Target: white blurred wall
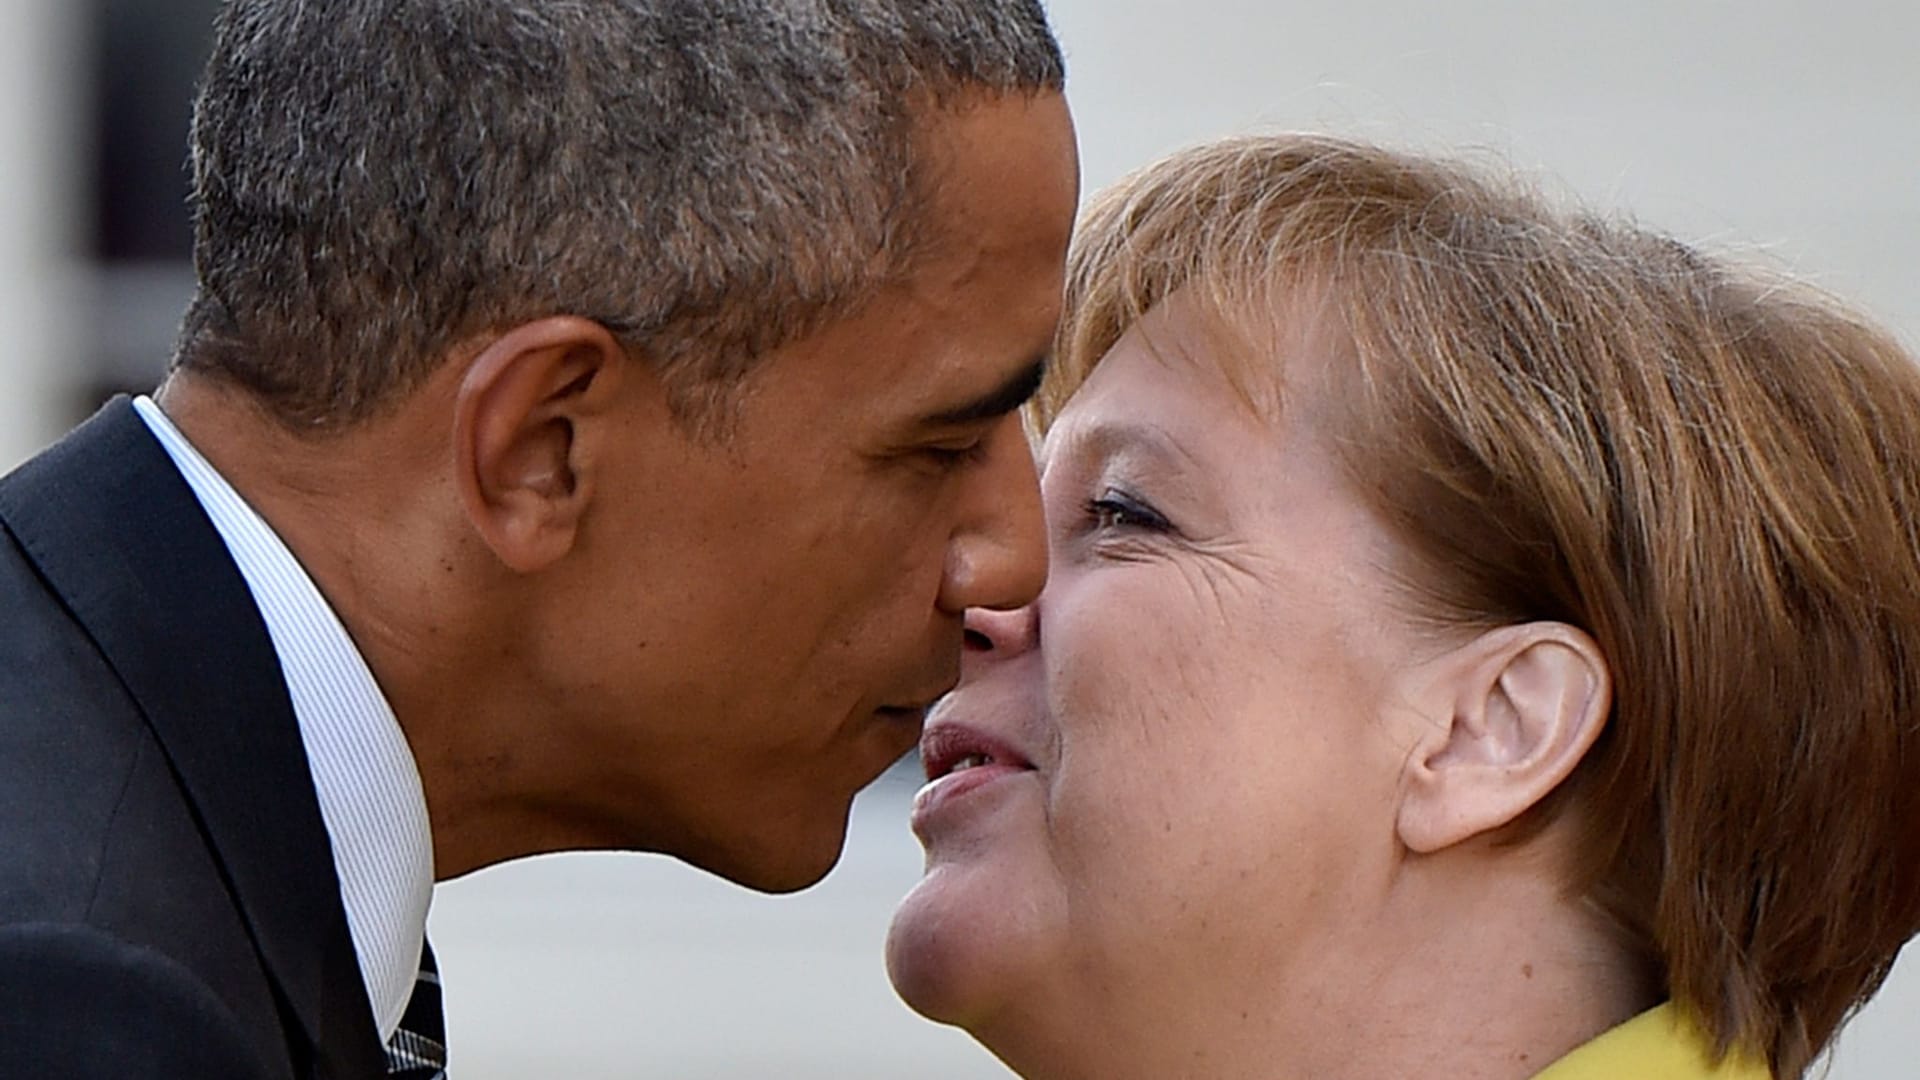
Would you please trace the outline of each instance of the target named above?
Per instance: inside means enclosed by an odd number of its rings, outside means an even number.
[[[1233,131],[1318,129],[1431,148],[1490,149],[1529,169],[1543,169],[1590,203],[1631,208],[1645,221],[1691,240],[1763,246],[1918,337],[1920,319],[1920,6],[1906,0],[1747,0],[1589,0],[1577,3],[1488,0],[1050,0],[1066,46],[1087,179],[1093,188],[1173,147]]]
[[[0,286],[0,473],[58,434],[67,420],[59,405],[73,384],[74,365],[79,358],[63,330],[65,297],[72,278],[69,259],[78,215],[76,119],[84,86],[73,78],[80,23],[78,5],[70,0],[0,0],[0,163]]]

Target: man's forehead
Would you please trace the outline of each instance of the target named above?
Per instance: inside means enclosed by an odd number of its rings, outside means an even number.
[[[926,204],[922,209],[930,227],[927,242],[934,246],[956,245],[987,249],[1024,243],[1056,244],[1064,251],[1079,199],[1080,178],[1077,140],[1064,95],[1049,92],[1040,94],[984,94],[928,111],[920,122],[918,179]],[[982,229],[990,223],[999,223],[998,236]]]

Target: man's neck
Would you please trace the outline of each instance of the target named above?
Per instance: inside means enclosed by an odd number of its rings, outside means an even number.
[[[301,433],[277,421],[252,395],[208,376],[177,374],[155,396],[169,418],[291,550],[345,626],[391,704],[419,767],[433,828],[436,871],[444,879],[521,854],[570,846],[564,828],[526,815],[512,758],[496,750],[515,742],[517,721],[537,709],[515,677],[512,643],[488,632],[491,627],[513,626],[510,594],[505,571],[463,535],[460,507],[446,460],[451,434],[435,422],[430,387],[391,414],[344,431]]]

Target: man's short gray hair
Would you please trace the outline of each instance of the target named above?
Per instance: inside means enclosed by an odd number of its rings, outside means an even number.
[[[924,230],[913,119],[973,91],[1034,94],[1063,86],[1063,61],[1038,0],[233,0],[223,11],[194,115],[192,149],[198,292],[188,311],[175,365],[236,380],[295,427],[336,428],[377,414],[427,378],[456,342],[551,313],[592,317],[662,366],[672,386],[725,391],[761,354],[853,309],[902,272]]]

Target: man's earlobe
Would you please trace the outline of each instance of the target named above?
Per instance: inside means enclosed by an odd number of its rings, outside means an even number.
[[[453,429],[456,479],[468,517],[484,542],[507,567],[519,573],[537,572],[570,551],[596,482],[597,446],[622,375],[626,353],[603,326],[580,317],[558,316],[522,324],[487,342],[468,364],[457,392]]]
[[[1586,633],[1564,623],[1538,622],[1491,630],[1437,661],[1421,700],[1433,711],[1427,733],[1407,759],[1397,826],[1403,844],[1414,852],[1431,853],[1508,825],[1540,802],[1572,773],[1607,723],[1611,706],[1610,673],[1599,647]]]

